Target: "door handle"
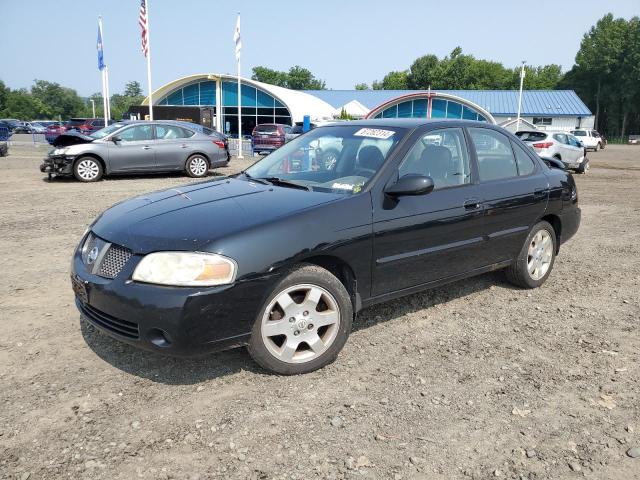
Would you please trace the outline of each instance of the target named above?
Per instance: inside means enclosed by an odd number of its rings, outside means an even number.
[[[141,147],[145,150],[149,150],[153,147],[151,147],[147,145],[143,147]]]
[[[463,206],[464,206],[465,210],[476,210],[481,209],[482,205],[478,199],[469,199],[464,202]]]

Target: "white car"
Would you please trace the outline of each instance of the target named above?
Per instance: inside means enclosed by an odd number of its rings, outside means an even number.
[[[518,131],[516,134],[521,140],[534,149],[534,150],[541,158],[553,158],[559,160],[564,164],[566,168],[574,170],[579,173],[586,173],[589,167],[588,160],[586,154],[586,148],[575,136],[563,131],[546,131]]]
[[[597,131],[588,129],[577,129],[570,132],[570,133],[579,139],[584,145],[587,149],[591,149],[595,151],[605,148],[606,142]]]

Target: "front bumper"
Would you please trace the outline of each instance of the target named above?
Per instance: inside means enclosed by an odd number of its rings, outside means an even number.
[[[43,173],[52,173],[60,175],[71,175],[73,172],[73,164],[76,157],[72,156],[50,156],[45,158],[40,166],[40,171]]]
[[[204,288],[169,287],[139,283],[130,280],[136,265],[143,256],[133,255],[114,279],[108,279],[88,272],[78,248],[73,257],[71,278],[76,298],[76,305],[83,317],[101,331],[118,340],[142,349],[178,356],[193,356],[243,345],[248,342],[253,324],[277,277],[273,275],[239,281],[232,285]]]

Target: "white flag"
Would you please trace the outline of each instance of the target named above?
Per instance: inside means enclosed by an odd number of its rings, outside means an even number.
[[[240,15],[238,15],[237,19],[237,23],[235,29],[233,38],[235,43],[235,52],[236,58],[239,62],[241,51],[242,45],[240,31]]]

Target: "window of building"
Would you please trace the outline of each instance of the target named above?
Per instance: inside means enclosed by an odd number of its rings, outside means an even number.
[[[480,181],[484,182],[489,181],[519,176],[516,162],[510,140],[503,134],[490,129],[480,128],[471,128],[469,130],[477,155]]]
[[[534,125],[547,126],[551,126],[552,124],[552,117],[533,117],[533,123]]]

